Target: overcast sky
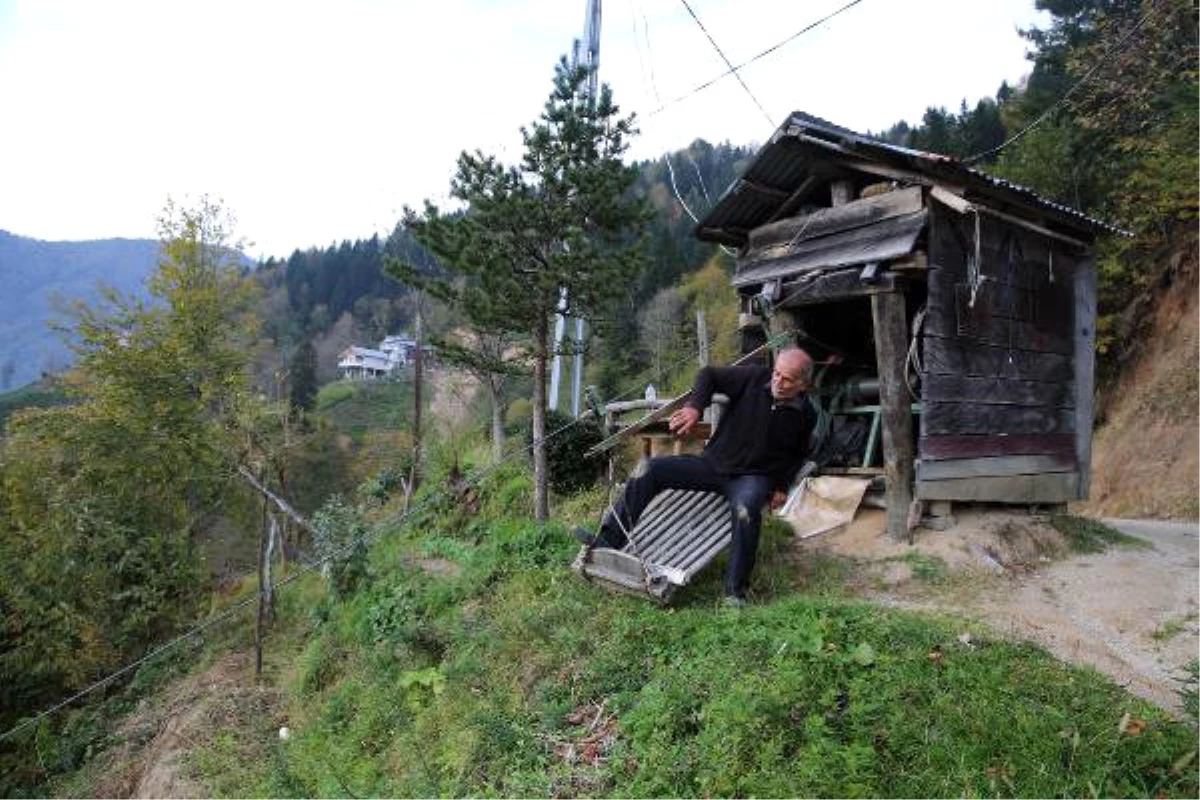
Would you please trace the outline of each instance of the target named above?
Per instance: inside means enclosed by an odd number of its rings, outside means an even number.
[[[426,197],[444,203],[458,153],[477,148],[513,164],[520,156],[520,127],[536,120],[551,89],[554,64],[583,33],[586,0],[343,0],[325,2],[244,0],[0,0],[0,230],[41,239],[155,238],[155,219],[170,195],[182,203],[203,193],[224,200],[256,258],[390,232],[406,205],[418,207]],[[632,159],[656,158],[698,139],[744,145],[762,142],[796,109],[862,132],[883,130],[902,119],[917,124],[928,105],[950,109],[994,95],[1003,80],[1015,85],[1028,74],[1027,45],[1016,29],[1049,24],[1031,0],[861,0],[811,31],[781,43],[852,0],[664,0],[611,0],[604,2],[599,72],[623,110],[637,112],[641,134],[633,142]],[[749,92],[732,75],[692,92],[729,69],[686,6],[735,66],[781,45],[740,72]]]

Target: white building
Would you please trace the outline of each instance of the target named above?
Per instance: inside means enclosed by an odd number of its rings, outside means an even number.
[[[414,361],[417,346],[415,341],[402,336],[395,335],[386,337],[379,345],[378,349],[366,348],[352,345],[343,350],[339,355],[338,367],[341,378],[354,380],[377,379],[385,377],[399,367],[407,366]],[[426,356],[431,354],[431,348],[425,348]]]

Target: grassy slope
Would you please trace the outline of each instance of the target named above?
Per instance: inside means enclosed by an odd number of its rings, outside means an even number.
[[[758,604],[743,613],[720,609],[720,560],[668,610],[598,590],[568,571],[576,548],[562,525],[540,528],[523,517],[528,482],[518,474],[490,478],[481,514],[473,515],[444,500],[420,502],[405,526],[377,522],[379,542],[353,590],[324,597],[286,617],[295,634],[271,644],[286,699],[271,719],[287,719],[293,737],[281,744],[272,722],[258,719],[199,736],[187,759],[192,776],[215,795],[236,796],[1061,796],[1196,796],[1196,728],[1171,720],[1096,674],[1059,663],[1034,647],[984,638],[962,645],[954,621],[889,611],[839,597],[839,561],[817,562],[798,575],[771,557],[785,535],[773,526],[765,535]],[[562,510],[566,522],[592,519],[601,498],[593,493]],[[314,577],[303,591],[321,597]],[[394,508],[375,512],[394,521]]]
[[[66,404],[69,400],[64,390],[53,381],[42,380],[5,393],[0,393],[0,432],[2,432],[9,418],[16,411],[23,408],[44,408]]]

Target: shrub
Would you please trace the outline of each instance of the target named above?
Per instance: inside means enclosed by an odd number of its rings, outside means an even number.
[[[589,417],[576,419],[562,412],[547,410],[546,421],[546,453],[551,489],[560,494],[571,494],[593,486],[604,472],[605,460],[599,456],[585,457],[584,453],[604,439],[603,429],[595,420]],[[530,429],[525,436],[526,444],[532,447],[532,433]]]

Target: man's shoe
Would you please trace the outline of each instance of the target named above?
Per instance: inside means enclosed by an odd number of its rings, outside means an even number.
[[[724,599],[723,605],[727,608],[738,609],[742,609],[748,606],[748,602],[746,598],[735,595],[727,595]]]
[[[585,546],[590,547],[603,546],[603,542],[598,540],[598,538],[586,529],[582,527],[575,527],[572,532],[573,536]]]

